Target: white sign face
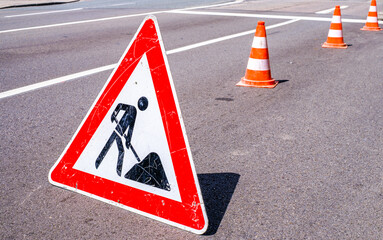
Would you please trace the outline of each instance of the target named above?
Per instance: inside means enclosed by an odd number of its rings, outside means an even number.
[[[155,90],[146,54],[144,54],[135,69],[111,107],[93,136],[75,164],[73,168],[78,170],[135,188],[180,202],[181,199],[177,182],[174,171],[164,127],[160,112]],[[148,173],[147,169],[153,167],[157,167],[162,164],[159,171]],[[139,106],[139,101],[142,97],[146,98],[145,109]],[[149,175],[157,175],[150,179],[141,176],[145,172]],[[126,146],[130,137],[130,148]],[[144,167],[145,162],[152,165]],[[118,171],[116,166],[120,166],[120,170]]]

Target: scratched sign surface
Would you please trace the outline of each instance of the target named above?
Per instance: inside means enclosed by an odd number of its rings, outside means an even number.
[[[52,184],[83,194],[163,222],[200,234],[207,230],[207,218],[182,119],[157,22],[154,16],[149,16],[144,20],[124,54],[72,139],[50,172],[49,179]]]

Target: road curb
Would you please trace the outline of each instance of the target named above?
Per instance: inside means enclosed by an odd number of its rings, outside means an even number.
[[[0,3],[0,9],[8,8],[23,7],[39,6],[48,5],[63,4],[68,3],[81,1],[79,0],[65,0],[59,1],[41,0],[32,1],[22,0],[9,0],[2,3]]]

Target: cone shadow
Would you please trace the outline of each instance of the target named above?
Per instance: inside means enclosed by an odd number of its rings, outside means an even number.
[[[279,83],[284,83],[290,81],[288,80],[275,80]]]
[[[235,173],[215,173],[211,174],[198,174],[198,178],[206,209],[207,215],[208,215],[209,225],[207,230],[203,235],[214,235],[217,231],[219,227],[237,185],[240,177],[240,175]]]

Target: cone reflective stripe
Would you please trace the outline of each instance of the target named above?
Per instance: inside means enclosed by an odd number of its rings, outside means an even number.
[[[336,6],[334,12],[328,35],[327,41],[321,46],[324,48],[347,48],[347,45],[344,43],[343,38],[341,15],[340,6]]]
[[[372,0],[371,3],[365,26],[362,28],[361,29],[361,30],[370,31],[378,31],[382,30],[379,26],[378,21],[377,8],[376,4],[376,0]]]
[[[237,85],[238,86],[254,87],[265,88],[272,88],[276,86],[278,82],[271,78],[268,49],[266,35],[265,24],[263,21],[259,21],[256,29],[249,58],[245,75]]]

